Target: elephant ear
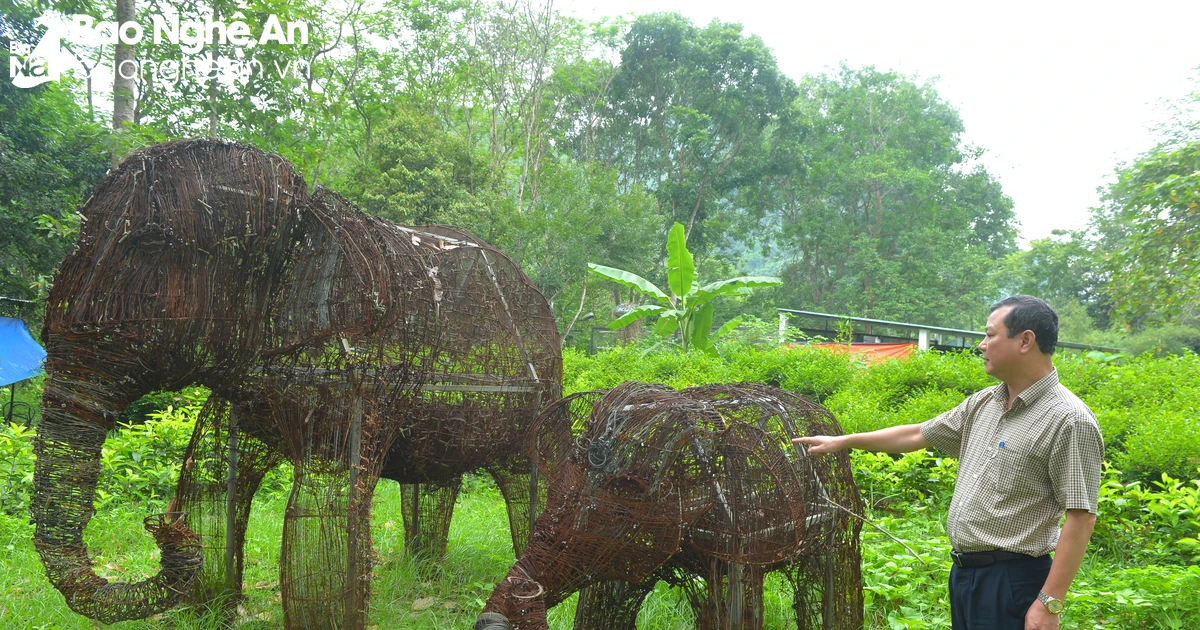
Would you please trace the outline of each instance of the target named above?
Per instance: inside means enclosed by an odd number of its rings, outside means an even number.
[[[596,403],[604,395],[603,391],[593,390],[572,394],[549,405],[540,413],[529,429],[527,444],[527,454],[545,479],[553,479],[573,456],[586,461],[587,454],[575,452],[579,444],[579,438],[586,428],[586,424]]]
[[[747,492],[734,497],[714,491],[710,500],[713,507],[701,516],[693,530],[712,533],[693,538],[691,544],[703,553],[731,562],[762,566],[793,558],[805,542],[806,524],[804,516],[807,506],[804,500],[807,492],[778,443],[758,427],[742,422],[735,422],[720,434],[716,450],[724,456],[716,461],[714,476],[719,483],[711,486],[725,489],[754,488],[754,493]]]

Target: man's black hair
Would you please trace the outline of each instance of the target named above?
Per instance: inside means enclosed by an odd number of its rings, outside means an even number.
[[[1057,313],[1047,302],[1039,298],[1027,295],[1016,295],[1001,300],[990,307],[992,312],[1005,307],[1012,307],[1003,320],[1010,339],[1027,330],[1034,332],[1040,351],[1045,354],[1053,354],[1057,343],[1059,322]]]

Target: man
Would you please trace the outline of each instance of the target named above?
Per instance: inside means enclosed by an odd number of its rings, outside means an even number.
[[[959,459],[959,469],[947,523],[953,561],[950,577],[951,618],[954,630],[1008,629],[1057,630],[1064,597],[1080,566],[1095,523],[1104,443],[1094,416],[1086,405],[1060,383],[1051,359],[1057,339],[1058,316],[1042,299],[1018,294],[994,305],[980,347],[986,372],[1002,382],[974,394],[956,408],[926,422],[858,434],[796,438],[814,456],[850,448],[890,452],[906,452],[933,446]]]

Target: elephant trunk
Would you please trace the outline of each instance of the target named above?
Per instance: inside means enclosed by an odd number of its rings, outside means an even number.
[[[114,396],[105,387],[72,378],[72,374],[52,374],[46,379],[42,416],[35,443],[35,492],[31,508],[35,529],[34,542],[50,580],[73,611],[106,623],[149,616],[172,607],[188,591],[201,566],[202,552],[198,536],[184,525],[183,514],[164,514],[146,518],[145,527],[154,537],[161,552],[161,569],[157,575],[136,583],[111,582],[95,574],[82,533],[95,512],[94,502],[100,470],[101,447],[117,413],[134,397],[130,392]]]

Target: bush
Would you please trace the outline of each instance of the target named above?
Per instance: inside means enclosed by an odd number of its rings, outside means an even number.
[[[33,440],[35,432],[18,423],[12,423],[0,426],[0,510],[7,514],[14,515],[24,510],[28,505],[28,498],[33,485]]]
[[[1200,479],[1187,482],[1165,475],[1150,483],[1122,481],[1122,472],[1106,464],[1100,488],[1099,515],[1092,541],[1097,548],[1110,555],[1126,560],[1135,555],[1152,561],[1197,562],[1200,558]]]
[[[844,430],[848,432],[865,432],[895,426],[920,423],[952,409],[967,397],[956,389],[929,389],[906,396],[904,401],[897,405],[888,405],[889,392],[857,392],[847,389],[831,397],[826,404],[839,420]]]
[[[1140,332],[1128,338],[1124,343],[1123,347],[1126,352],[1135,355],[1150,353],[1157,357],[1161,357],[1169,355],[1183,355],[1189,353],[1200,353],[1200,329],[1191,326],[1172,325]]]
[[[591,356],[568,350],[564,356],[566,392],[610,388],[625,380],[638,380],[684,387],[700,383],[749,381],[771,383],[812,398],[830,408],[847,431],[863,431],[923,421],[954,407],[970,394],[995,383],[972,352],[945,353],[921,352],[909,358],[866,365],[847,355],[830,352],[818,346],[743,346],[719,358],[669,351],[644,354],[644,349],[632,347],[618,348]],[[1128,479],[1154,480],[1164,472],[1178,478],[1194,478],[1200,457],[1200,356],[1193,354],[1156,358],[1148,354],[1136,357],[1060,352],[1054,357],[1061,381],[1089,405],[1098,419],[1106,444],[1106,459],[1124,471]]]
[[[1200,467],[1200,419],[1194,411],[1182,411],[1160,409],[1153,412],[1153,417],[1143,417],[1144,424],[1131,431],[1123,445],[1123,450],[1108,458],[1133,478],[1152,479],[1164,474],[1185,478],[1195,478]]]
[[[197,402],[202,403],[207,398],[209,391],[205,388],[194,385],[178,392],[170,391],[152,392],[143,396],[129,405],[118,417],[117,423],[126,425],[143,423],[151,419],[154,414],[160,413],[172,408],[181,408]]]

